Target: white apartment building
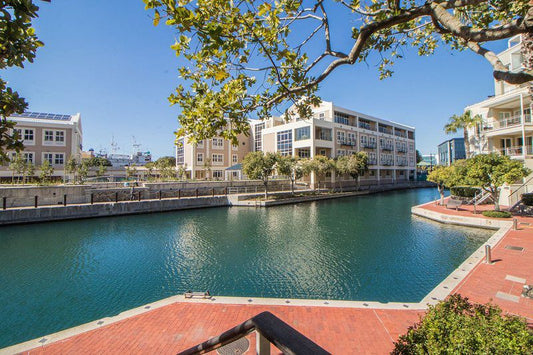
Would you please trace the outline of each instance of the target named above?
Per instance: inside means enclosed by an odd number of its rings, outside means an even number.
[[[82,148],[83,138],[81,119],[81,115],[78,113],[74,115],[66,115],[45,113],[25,112],[26,113],[13,115],[8,118],[9,121],[14,121],[16,124],[14,129],[18,130],[23,140],[24,149],[21,153],[27,162],[30,162],[36,166],[36,176],[39,172],[39,167],[46,159],[54,168],[54,176],[63,176],[65,163],[72,157],[80,161]],[[7,164],[0,167],[0,177],[5,177],[12,176]],[[11,156],[15,156],[15,152],[8,152]]]
[[[469,110],[475,115],[479,113],[483,118],[483,125],[470,129],[468,133],[470,148],[470,154],[497,152],[518,159],[524,160],[529,167],[533,168],[533,153],[532,149],[533,131],[533,126],[531,118],[532,102],[530,89],[532,82],[520,85],[512,85],[502,81],[494,80],[495,95],[481,102],[466,107],[464,111]],[[499,59],[513,71],[523,71],[523,58],[521,50],[521,35],[509,39],[507,49],[498,54]]]
[[[370,116],[344,108],[336,106],[331,102],[323,102],[317,107],[313,108],[313,117],[308,119],[294,118],[287,122],[284,118],[273,117],[266,121],[251,122],[251,133],[254,143],[254,150],[261,150],[267,152],[278,152],[283,155],[290,155],[302,158],[311,158],[317,155],[324,155],[332,158],[343,155],[347,155],[360,151],[367,152],[369,159],[369,172],[361,179],[361,183],[389,183],[414,179],[416,169],[415,128]],[[311,177],[311,183],[314,183],[314,177]],[[334,181],[334,175],[330,178]]]

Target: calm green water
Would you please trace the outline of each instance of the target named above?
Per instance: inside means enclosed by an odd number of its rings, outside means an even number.
[[[410,207],[436,198],[437,194],[434,189],[420,189],[360,197],[261,209],[249,208],[218,208],[165,213],[3,227],[0,231],[0,348],[87,322],[189,290],[210,290],[213,295],[418,302],[491,235],[490,231],[443,225],[411,216]]]

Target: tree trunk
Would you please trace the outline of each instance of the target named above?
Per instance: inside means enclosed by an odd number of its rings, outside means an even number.
[[[468,138],[468,128],[466,127],[464,127],[464,133],[463,131],[464,137],[464,141],[465,149],[466,155],[465,153],[466,158],[469,158],[471,156],[470,151],[470,146]]]
[[[295,180],[291,179],[291,195],[294,196],[294,181]]]
[[[266,201],[268,198],[268,181],[266,180],[264,180],[264,195]]]
[[[444,205],[444,186],[442,185],[438,185],[438,189],[440,196],[440,203],[439,203],[441,206]]]
[[[499,200],[499,191],[497,188],[495,191],[491,192],[492,196],[492,197],[494,200],[494,210],[496,211],[500,211]]]

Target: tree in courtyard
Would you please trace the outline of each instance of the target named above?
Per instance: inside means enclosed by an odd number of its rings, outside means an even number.
[[[314,158],[305,160],[303,163],[304,170],[306,174],[314,173],[318,184],[315,184],[314,188],[316,191],[316,185],[320,186],[320,178],[324,177],[334,169],[334,162],[332,159],[322,155],[316,155]]]
[[[88,176],[89,172],[89,166],[87,162],[83,162],[79,165],[78,172],[78,179],[79,183],[83,184],[85,180]]]
[[[156,160],[155,164],[157,165],[155,166],[176,166],[176,158],[171,156],[165,156]]]
[[[523,162],[519,160],[515,160],[511,159],[507,156],[500,155],[495,152],[490,154],[483,154],[477,155],[464,161],[465,165],[464,174],[462,178],[464,185],[480,187],[485,191],[490,193],[494,202],[496,211],[499,211],[499,198],[501,186],[505,184],[513,184],[530,174],[531,170],[525,167]]]
[[[530,354],[533,347],[533,332],[529,329],[525,319],[511,315],[502,315],[502,311],[499,307],[489,304],[484,305],[471,303],[468,299],[458,294],[454,294],[436,305],[430,305],[428,311],[419,322],[408,329],[407,333],[399,337],[392,354],[520,354]]]
[[[27,178],[28,182],[34,177],[35,173],[35,168],[34,164],[30,161],[28,161],[25,166],[25,169],[24,174]]]
[[[261,151],[248,153],[244,158],[242,164],[242,169],[244,174],[250,179],[262,180],[264,187],[264,195],[265,199],[268,199],[268,184],[270,176],[273,174],[278,158],[276,154],[269,152],[265,154]]]
[[[207,157],[206,157],[203,162],[205,174],[205,178],[209,180],[211,177],[211,169],[212,163],[211,158]]]
[[[155,164],[154,162],[150,162],[144,165],[146,166],[143,166],[147,169],[148,175],[148,179],[150,180],[152,176],[153,172],[155,168]]]
[[[470,110],[469,110],[460,115],[454,115],[450,117],[449,122],[445,125],[444,129],[446,134],[456,133],[462,129],[463,131],[465,149],[467,158],[471,155],[469,142],[468,135],[468,129],[471,128],[476,127],[477,125],[482,123],[482,116],[478,115],[473,116]]]
[[[111,162],[106,158],[100,157],[93,157],[89,158],[86,158],[81,161],[87,163],[89,167],[97,167],[101,165],[103,165],[107,167],[112,166]]]
[[[358,189],[358,178],[363,175],[368,171],[368,157],[367,153],[363,152],[357,152],[347,156],[342,156],[337,159],[335,166],[335,170],[340,172],[340,174],[345,175],[349,175],[355,180]]]
[[[179,165],[177,171],[177,178],[181,180],[186,179],[186,164],[182,165]]]
[[[310,107],[320,101],[316,94],[320,84],[341,66],[374,62],[382,79],[391,76],[393,63],[402,58],[405,50],[413,46],[421,56],[432,55],[439,46],[448,45],[455,50],[469,50],[485,58],[492,65],[494,78],[513,84],[525,83],[533,79],[533,75],[526,71],[511,72],[485,44],[519,35],[533,31],[533,11],[528,0],[502,1],[463,0],[457,1],[433,0],[421,1],[369,0],[326,1],[322,0],[299,1],[289,0],[272,1],[264,0],[229,1],[221,0],[203,1],[143,0],[147,8],[154,13],[153,22],[155,26],[162,20],[177,31],[176,41],[170,48],[185,59],[178,71],[180,78],[186,80],[186,85],[179,85],[169,99],[170,103],[180,106],[178,137],[190,134],[193,141],[219,136],[237,142],[237,134],[249,131],[248,119],[257,116],[261,119],[268,118],[275,109],[287,102],[295,102],[295,110],[286,113],[305,118],[312,116]],[[344,28],[347,34],[343,39],[340,30]]]
[[[74,157],[72,155],[67,161],[65,165],[65,173],[68,174],[72,174],[72,182],[75,183],[77,178],[76,175],[76,174],[78,170],[78,163]]]
[[[54,172],[54,168],[53,167],[48,160],[44,160],[44,161],[40,167],[41,172],[40,173],[39,177],[40,177],[42,183],[46,183],[45,184],[49,182]]]
[[[23,175],[26,166],[26,162],[22,155],[23,154],[18,153],[17,152],[11,160],[9,166],[9,168],[12,172],[12,182],[14,182],[14,175],[17,174],[17,184],[19,181],[19,177]]]
[[[444,192],[445,188],[449,188],[455,186],[457,182],[457,176],[453,166],[442,166],[437,166],[428,174],[427,179],[428,181],[433,182],[437,184],[438,191],[440,195],[440,205],[444,205]]]
[[[37,18],[37,12],[39,8],[30,0],[8,0],[1,2],[0,7],[1,12],[0,17],[0,69],[4,69],[15,66],[23,69],[25,61],[33,62],[37,49],[44,44],[38,39],[32,26],[32,20]],[[15,123],[6,119],[13,114],[24,112],[28,105],[24,98],[21,97],[18,92],[9,87],[7,82],[0,78],[0,163],[8,161],[7,151],[14,151],[19,152],[24,148],[18,131],[13,130]]]
[[[104,176],[107,171],[107,166],[102,163],[98,165],[98,170],[96,171],[96,175],[99,176]]]
[[[304,176],[304,171],[302,165],[298,159],[289,155],[279,155],[277,160],[276,169],[279,175],[287,176],[291,182],[291,194],[294,195],[294,185],[295,181],[300,179]]]

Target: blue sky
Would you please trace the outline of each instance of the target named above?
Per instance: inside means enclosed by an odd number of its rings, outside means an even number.
[[[156,157],[173,154],[174,132],[178,126],[177,117],[179,107],[169,105],[167,98],[178,84],[178,59],[169,47],[174,42],[175,32],[164,25],[155,27],[141,0],[106,1],[102,0],[53,0],[51,4],[40,2],[40,18],[34,22],[38,36],[46,45],[38,51],[34,64],[28,63],[24,69],[12,68],[2,73],[12,86],[28,99],[30,111],[72,114],[81,112],[84,135],[84,149],[109,149],[113,135],[122,153],[131,153],[133,135],[143,151],[150,150]],[[437,144],[450,137],[445,135],[442,128],[451,114],[462,112],[465,106],[482,100],[494,92],[490,65],[482,58],[470,52],[454,52],[442,46],[433,57],[418,57],[415,51],[406,51],[404,60],[397,62],[394,77],[380,81],[374,63],[346,66],[338,69],[321,85],[319,93],[323,99],[353,110],[416,127],[417,147],[423,154],[436,152]],[[334,40],[333,45],[348,45],[350,40]],[[502,50],[505,44],[500,42],[495,48]],[[342,34],[342,28],[333,29]]]

